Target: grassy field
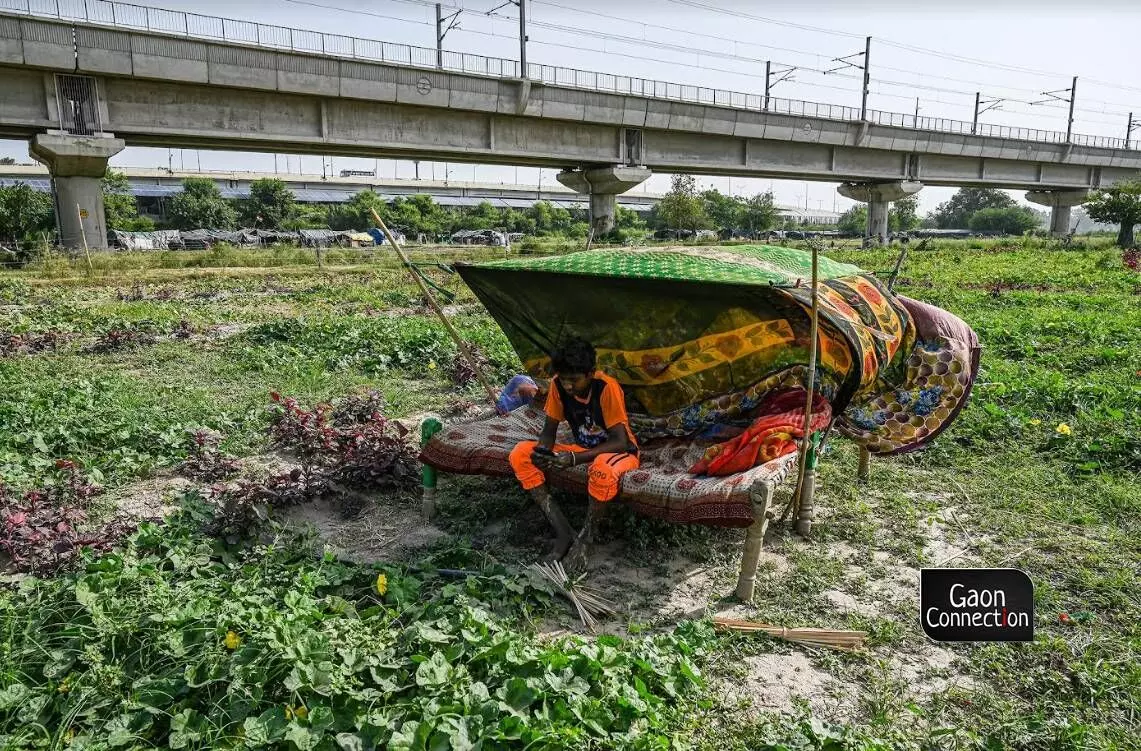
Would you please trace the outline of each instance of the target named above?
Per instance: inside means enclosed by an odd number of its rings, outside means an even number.
[[[808,541],[775,524],[766,542],[758,595],[750,606],[728,602],[741,535],[727,530],[671,527],[619,513],[609,520],[591,578],[622,606],[601,637],[583,637],[549,588],[520,570],[541,552],[544,522],[509,482],[470,478],[443,483],[436,527],[417,522],[414,486],[368,493],[348,517],[313,502],[279,512],[270,523],[240,524],[242,535],[217,535],[214,481],[176,479],[172,469],[193,450],[193,431],[211,428],[247,477],[263,478],[282,457],[269,443],[271,392],[311,405],[369,387],[381,393],[389,417],[461,409],[479,390],[452,382],[455,349],[395,264],[366,253],[329,254],[318,269],[311,251],[96,256],[90,276],[83,263],[59,260],[0,276],[0,336],[0,371],[0,475],[11,497],[34,487],[56,498],[73,478],[68,459],[106,488],[87,509],[93,522],[140,507],[166,509],[167,523],[146,522],[116,550],[52,578],[6,575],[0,587],[0,748],[636,748],[783,749],[978,748],[1075,749],[1134,748],[1141,731],[1141,280],[1109,247],[1063,249],[1019,242],[949,243],[909,254],[897,290],[960,314],[983,338],[982,371],[969,407],[928,451],[874,462],[871,483],[856,484],[854,447],[837,440],[821,464],[818,529]],[[1036,640],[1029,644],[933,644],[918,631],[917,569],[935,564],[1018,566],[1035,580]],[[703,615],[713,610],[791,626],[859,627],[871,633],[869,653],[852,656],[713,632]],[[504,338],[456,277],[434,267],[430,276],[451,292],[456,326],[482,349],[499,378],[518,367]],[[896,252],[836,248],[829,256],[877,271],[891,269]],[[420,254],[422,263],[455,260],[455,250]]]

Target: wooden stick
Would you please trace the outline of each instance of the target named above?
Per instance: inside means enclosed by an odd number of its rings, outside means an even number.
[[[816,647],[825,647],[844,651],[855,652],[862,649],[864,640],[867,636],[867,632],[860,631],[810,628],[790,628],[755,622],[733,619],[719,616],[712,619],[716,628],[747,633],[763,632],[772,637]]]
[[[901,244],[901,251],[887,284],[888,291],[893,291],[897,278],[907,254],[908,244]],[[923,239],[917,248],[917,252],[924,250],[928,242],[928,239]]]
[[[458,348],[461,354],[476,377],[485,389],[492,404],[496,403],[498,395],[469,351],[467,344],[458,333],[424,282],[416,272],[407,256],[397,243],[375,208],[370,208],[371,213],[374,220],[398,255],[418,286],[422,294],[441,321]]]
[[[92,276],[93,272],[92,262],[89,253],[88,245],[83,224],[83,215],[81,206],[77,202],[76,206],[79,223],[79,227],[81,234],[86,261],[88,276]]]
[[[817,359],[818,337],[818,245],[811,242],[812,268],[810,348],[806,389],[806,402],[803,426],[803,437],[799,448],[798,465],[798,479],[793,501],[795,505],[794,521],[800,531],[801,498],[807,473],[807,456],[811,440],[810,431],[815,383],[815,372]]]

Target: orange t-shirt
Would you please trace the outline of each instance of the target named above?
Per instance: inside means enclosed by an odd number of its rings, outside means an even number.
[[[560,385],[557,374],[552,380],[545,405],[545,413],[557,422],[565,420],[570,424],[577,443],[585,448],[593,448],[606,440],[608,430],[620,424],[624,426],[630,449],[636,450],[637,442],[630,427],[621,386],[615,379],[601,371],[596,371],[593,376],[588,394],[585,401],[574,396]]]

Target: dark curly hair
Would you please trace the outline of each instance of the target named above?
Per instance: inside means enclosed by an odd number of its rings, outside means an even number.
[[[552,366],[555,373],[564,374],[594,374],[596,363],[596,351],[590,343],[580,338],[573,338],[566,341],[552,353]]]

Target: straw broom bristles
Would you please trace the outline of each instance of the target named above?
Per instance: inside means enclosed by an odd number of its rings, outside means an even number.
[[[582,584],[582,576],[572,581],[560,562],[555,561],[548,563],[535,563],[528,567],[555,584],[558,592],[568,599],[575,607],[582,622],[592,633],[596,631],[597,621],[595,615],[606,616],[616,613],[616,606],[594,589]]]
[[[823,647],[852,652],[862,651],[867,633],[862,631],[811,628],[790,628],[749,621],[733,619],[718,616],[713,619],[714,626],[720,629],[744,632],[763,632],[773,637],[811,646]]]

